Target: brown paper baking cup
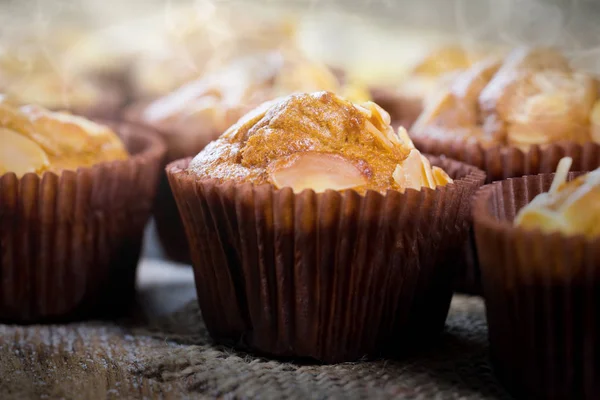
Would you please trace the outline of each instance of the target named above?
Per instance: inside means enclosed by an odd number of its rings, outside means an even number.
[[[185,131],[174,128],[170,130],[165,127],[151,127],[157,130],[167,145],[167,153],[165,159],[165,163],[161,172],[153,215],[156,225],[156,229],[159,241],[165,256],[170,259],[185,264],[191,264],[189,248],[182,221],[166,175],[163,170],[167,163],[183,158],[194,156],[213,140],[218,137],[220,133],[214,133],[202,135],[198,135],[197,131],[198,127],[188,126]],[[125,110],[124,119],[133,123],[144,125],[140,114],[149,102],[141,102],[131,106]],[[189,138],[184,142],[183,137]]]
[[[371,89],[371,94],[373,101],[379,105],[390,114],[392,126],[396,128],[401,126],[409,130],[422,112],[423,106],[422,99],[412,96],[403,95],[402,93],[389,89],[376,87]]]
[[[474,203],[474,221],[488,320],[491,358],[498,377],[517,397],[527,399],[536,398],[559,399],[600,399],[600,315],[597,310],[600,303],[600,239],[588,240],[581,236],[567,237],[560,234],[544,234],[539,231],[529,231],[513,226],[512,222],[517,212],[538,194],[549,190],[553,177],[551,173],[494,183],[481,190]]]
[[[355,360],[407,348],[418,339],[424,341],[440,333],[443,328],[452,293],[452,279],[467,231],[472,195],[485,178],[483,172],[468,165],[445,159],[432,158],[433,163],[440,166],[456,179],[455,183],[437,189],[407,190],[405,194],[390,190],[385,196],[372,191],[362,196],[353,191],[316,193],[309,190],[295,195],[289,187],[277,191],[272,185],[221,183],[192,175],[185,170],[191,159],[175,161],[167,167],[167,173],[189,238],[199,301],[208,330],[216,341],[239,346],[272,356],[308,358],[328,363]]]
[[[511,146],[486,148],[473,142],[468,144],[459,139],[451,140],[443,140],[422,135],[411,135],[417,148],[426,153],[437,155],[443,155],[475,166],[485,171],[489,182],[527,175],[534,175],[542,173],[554,173],[561,158],[570,156],[573,160],[572,171],[590,171],[600,166],[600,145],[595,143],[580,144],[572,143],[556,143],[543,146],[534,145],[526,152]],[[457,291],[480,295],[481,291],[480,275],[474,241],[471,244],[472,251],[471,262],[463,266],[463,271],[457,284]]]
[[[572,171],[590,171],[600,166],[600,145],[595,143],[578,144],[571,142],[563,142],[544,145],[534,145],[526,152],[516,147],[510,146],[496,146],[487,148],[475,143],[466,143],[459,139],[444,140],[424,135],[417,135],[411,132],[411,137],[419,150],[426,153],[440,156],[444,155],[451,158],[474,166],[485,171],[487,175],[487,183],[510,178],[554,172],[561,158],[570,156],[573,160]]]
[[[145,224],[150,212],[165,147],[159,137],[146,129],[125,123],[99,121],[112,127],[121,136],[131,155],[127,160],[99,164],[93,167],[63,172],[59,175],[48,172],[41,177],[28,173],[19,179],[13,172],[0,176],[0,320],[16,322],[41,322],[88,317],[92,315],[119,313],[134,294],[135,273]]]

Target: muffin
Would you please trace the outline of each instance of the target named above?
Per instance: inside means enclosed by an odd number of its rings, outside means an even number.
[[[562,156],[567,155],[573,158],[574,168],[578,170],[592,170],[598,166],[597,147],[594,141],[598,136],[598,114],[600,110],[599,80],[590,74],[573,70],[564,56],[555,50],[547,48],[521,48],[515,49],[503,58],[492,57],[477,63],[454,79],[447,90],[429,102],[410,132],[418,148],[436,154],[445,154],[485,169],[491,181],[532,174],[553,172]]]
[[[485,57],[485,52],[478,50],[472,50],[456,45],[446,45],[435,48],[415,64],[398,85],[391,87],[377,86],[373,88],[372,95],[374,100],[390,113],[393,126],[402,126],[409,129],[419,116],[423,109],[423,105],[438,92],[445,89],[454,77]]]
[[[492,57],[477,63],[454,80],[447,91],[442,92],[437,98],[429,102],[410,132],[417,147],[422,151],[438,155],[443,154],[486,170],[488,182],[522,175],[553,172],[562,156],[572,156],[575,170],[588,171],[600,166],[600,147],[596,144],[600,107],[599,87],[597,79],[589,74],[573,70],[564,56],[551,48],[516,48],[503,58]],[[464,278],[459,284],[459,290],[480,293],[479,273],[475,261],[465,266]]]
[[[5,40],[0,51],[0,91],[21,104],[37,104],[52,110],[69,110],[75,113],[92,117],[100,117],[113,118],[118,116],[127,96],[122,89],[124,75],[119,75],[114,65],[104,65],[99,62],[107,63],[108,55],[92,46],[93,42],[86,39],[87,31],[66,28],[53,30],[44,39],[25,35]],[[87,41],[85,47],[77,44],[83,41]],[[101,57],[96,54],[92,64],[93,53],[102,53]]]
[[[152,100],[166,95],[187,83],[201,78],[205,75],[216,72],[236,58],[253,54],[296,47],[296,20],[287,15],[279,13],[273,15],[262,8],[257,12],[256,7],[239,4],[233,6],[223,3],[215,5],[209,3],[179,6],[169,10],[161,10],[160,22],[166,22],[163,30],[158,33],[160,41],[147,51],[141,52],[133,63],[129,75],[131,83],[132,96],[136,101]]]
[[[446,159],[424,157],[412,144],[405,131],[395,134],[389,123],[389,115],[373,102],[356,105],[329,92],[295,94],[266,102],[243,117],[195,157],[171,162],[166,171],[189,238],[200,307],[210,335],[218,342],[234,345],[272,356],[306,358],[328,363],[350,361],[386,353],[400,353],[416,346],[425,346],[442,331],[452,295],[451,279],[467,232],[471,196],[484,178],[481,170]]]
[[[325,66],[310,60],[294,50],[261,53],[239,58],[220,71],[185,85],[168,95],[146,105],[132,107],[126,118],[131,121],[137,121],[161,131],[167,144],[167,162],[196,155],[200,151],[211,141],[215,139],[247,112],[264,102],[281,96],[300,91],[328,90],[349,95],[358,100],[368,100],[368,93],[350,82],[341,84],[335,74]],[[158,235],[165,253],[169,258],[186,263],[191,263],[183,229],[172,194],[165,176],[160,184],[155,211],[155,217]]]
[[[600,263],[598,223],[600,219],[600,169],[587,173],[572,173],[567,176],[570,159],[564,159],[556,173],[522,177],[494,183],[483,189],[477,197],[474,207],[474,222],[486,304],[492,362],[501,381],[519,398],[594,399],[600,396],[599,373],[600,359],[596,350],[599,323],[596,306],[600,300]]]
[[[0,320],[23,323],[55,321],[102,315],[113,315],[122,311],[134,294],[135,273],[145,224],[149,215],[165,148],[159,137],[146,129],[121,123],[100,124],[68,113],[51,111],[35,105],[17,106],[3,99],[0,103],[0,236],[0,274],[2,278],[0,292]]]

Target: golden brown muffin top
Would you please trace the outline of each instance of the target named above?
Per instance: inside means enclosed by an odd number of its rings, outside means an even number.
[[[430,165],[429,161],[416,150],[405,131],[401,129],[397,135],[391,127],[389,115],[373,102],[356,105],[330,92],[316,92],[291,95],[265,103],[246,115],[197,155],[188,167],[189,172],[204,178],[259,184],[270,183],[278,188],[291,187],[295,193],[310,188],[318,192],[328,189],[337,190],[353,189],[361,193],[370,190],[384,192],[390,189],[403,191],[407,188],[435,187],[453,182],[444,171]]]
[[[541,145],[561,141],[588,142],[594,139],[593,109],[599,98],[598,81],[591,75],[573,70],[564,56],[555,50],[546,48],[523,48],[515,49],[503,58],[489,58],[477,63],[454,79],[449,88],[434,99],[428,101],[424,110],[412,129],[413,134],[424,134],[446,138],[458,137],[475,141],[487,146],[498,145],[512,145],[526,150],[532,143]]]
[[[344,91],[367,101],[369,95],[353,85],[342,87],[333,73],[326,66],[309,60],[295,51],[287,52],[273,51],[239,58],[220,71],[185,85],[168,95],[151,103],[143,112],[142,119],[147,123],[158,127],[164,131],[179,131],[178,126],[195,127],[195,134],[206,134],[213,135],[222,133],[247,112],[266,101],[296,92],[307,92],[321,90],[326,90],[339,93]]]
[[[573,159],[563,158],[558,167],[551,189],[546,193],[539,194],[527,205],[521,209],[515,219],[515,224],[527,229],[538,229],[546,233],[560,232],[567,235],[583,235],[589,238],[600,236],[600,168],[583,175],[567,183],[566,178]]]
[[[87,167],[102,162],[126,159],[128,155],[123,144],[114,132],[107,127],[77,116],[62,112],[52,112],[38,106],[29,105],[18,107],[1,98],[0,103],[0,175],[13,171],[19,176],[29,172],[40,174],[47,171],[75,170],[79,167]]]

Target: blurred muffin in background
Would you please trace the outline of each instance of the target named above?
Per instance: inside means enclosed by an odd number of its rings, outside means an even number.
[[[453,79],[448,88],[429,100],[423,112],[413,126],[410,133],[417,147],[425,153],[444,155],[486,170],[488,182],[526,175],[553,172],[563,156],[573,158],[573,169],[577,171],[590,171],[600,166],[600,136],[600,88],[596,76],[571,68],[568,58],[555,49],[521,47],[513,50],[504,57],[492,57],[476,63]],[[480,292],[479,271],[476,265],[466,265],[465,282],[459,283],[459,289],[471,292]]]
[[[60,174],[66,170],[75,170],[106,162],[122,161],[130,157],[122,141],[112,129],[79,116],[64,112],[53,112],[37,105],[27,105],[19,106],[3,95],[0,99],[0,114],[2,121],[1,133],[2,155],[0,162],[0,175],[11,172],[15,173],[18,177],[30,172],[40,175],[48,171]]]
[[[0,95],[0,269],[0,276],[11,278],[0,280],[0,321],[33,323],[118,315],[126,310],[134,296],[136,271],[145,226],[151,210],[161,163],[165,148],[159,137],[148,128],[113,122],[100,123],[65,112],[53,112],[37,105],[16,106]]]
[[[142,123],[160,131],[168,147],[166,162],[195,155],[249,111],[266,101],[294,93],[326,90],[346,96],[354,101],[361,102],[369,100],[368,90],[348,82],[343,83],[327,66],[310,60],[296,50],[257,53],[236,59],[220,70],[183,86],[171,93],[150,103],[143,103],[132,106],[125,117],[129,120]],[[160,186],[155,215],[159,237],[168,256],[178,261],[189,262],[187,246],[177,209],[165,176]]]
[[[273,13],[261,9],[259,13],[255,8],[238,4],[234,7],[221,4],[217,6],[205,4],[182,6],[166,11],[166,24],[160,34],[160,43],[151,50],[139,54],[134,61],[130,71],[132,95],[135,99],[153,99],[171,92],[187,82],[197,79],[208,73],[215,72],[235,58],[263,51],[281,49],[295,46],[296,20],[283,12]]]
[[[123,71],[117,59],[111,59],[109,48],[93,47],[94,42],[88,41],[89,31],[77,28],[56,28],[41,36],[24,34],[20,35],[13,34],[0,43],[0,90],[14,101],[23,104],[35,103],[53,110],[69,110],[79,114],[90,116],[115,117],[124,103],[126,94],[123,88]]]
[[[142,103],[132,107],[129,116],[163,132],[169,147],[168,158],[172,160],[194,154],[219,135],[247,112],[265,101],[296,92],[326,90],[338,93],[357,101],[365,101],[369,99],[368,91],[360,86],[348,82],[342,83],[340,78],[326,66],[308,59],[301,52],[292,51],[270,51],[237,58],[233,60],[218,71],[186,84],[171,93],[148,104]]]
[[[567,142],[581,145],[597,140],[600,101],[598,80],[595,76],[573,69],[566,57],[556,50],[548,48],[530,48],[522,47],[514,50],[504,58],[489,58],[475,64],[452,80],[448,88],[429,101],[411,131],[415,140],[433,151],[433,141],[448,146],[459,141],[465,147],[474,143],[482,152],[494,148],[513,148],[524,153],[530,152],[535,145],[543,150],[552,144]],[[493,180],[511,177],[525,173],[538,173],[533,165],[525,171],[503,172],[496,170],[488,170],[488,178]],[[560,156],[552,166],[547,165],[549,172],[555,169]],[[493,165],[500,168],[506,169],[506,165]],[[483,163],[487,157],[477,157]],[[577,156],[573,161],[577,166],[579,161]]]
[[[377,86],[373,88],[372,93],[373,99],[390,113],[393,125],[401,125],[409,129],[423,109],[423,105],[440,91],[445,89],[456,75],[486,57],[490,53],[480,50],[468,49],[458,45],[444,45],[434,48],[416,63],[403,77],[400,83],[393,87]]]

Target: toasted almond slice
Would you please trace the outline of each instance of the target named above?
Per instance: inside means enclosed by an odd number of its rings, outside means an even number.
[[[559,162],[556,171],[549,193],[556,192],[558,188],[566,182],[568,174],[572,164],[573,160],[571,157],[563,157]]]
[[[453,181],[444,170],[436,166],[435,166],[433,167],[432,168],[432,173],[435,183],[436,186],[443,186],[447,184],[452,183]]]
[[[20,109],[29,117],[35,129],[36,135],[33,139],[42,145],[50,156],[58,157],[76,154],[76,153],[114,150],[116,155],[120,153],[120,158],[125,158],[126,152],[123,145],[114,132],[108,127],[66,112],[54,112],[34,106],[25,106]],[[51,147],[44,146],[50,142]],[[38,139],[43,137],[43,141]]]
[[[524,99],[523,111],[523,115],[518,114],[514,116],[514,120],[521,122],[528,122],[532,120],[554,120],[564,118],[568,115],[570,108],[568,101],[570,100],[560,93],[556,93],[541,94],[535,95],[528,98]]]
[[[394,180],[400,187],[402,192],[405,189],[414,189],[419,190],[424,185],[423,176],[423,166],[420,153],[416,150],[411,150],[407,158],[397,165],[392,175]]]
[[[370,133],[382,144],[386,147],[390,148],[393,147],[393,143],[388,139],[386,135],[382,132],[369,120],[365,120],[365,126],[366,130]]]
[[[421,172],[424,185],[431,188],[435,188],[436,186],[434,178],[432,174],[432,170],[431,165],[428,159],[419,152],[419,155],[421,159],[422,170]],[[414,151],[418,151],[416,150],[411,150],[411,152]]]
[[[569,228],[562,214],[547,210],[547,209],[531,206],[531,202],[530,205],[524,207],[517,215],[515,219],[515,224],[526,229],[539,229],[542,231],[547,233],[568,230]]]
[[[372,114],[377,120],[381,125],[390,125],[391,121],[390,114],[380,106],[374,102],[368,101],[362,105],[369,108]]]
[[[306,189],[312,189],[316,192],[323,192],[328,189],[335,190],[345,190],[367,185],[367,179],[353,163],[341,156],[332,154],[314,152],[296,153],[286,159],[273,162],[269,167],[270,181],[278,188],[291,187],[296,194]]]
[[[439,185],[444,185],[453,181],[442,169],[435,167],[432,168],[429,160],[416,149],[412,149],[407,158],[397,165],[392,175],[397,184],[401,187],[402,191],[407,188],[419,190],[423,187],[434,188]]]
[[[397,133],[400,140],[405,146],[411,149],[412,149],[416,148],[410,137],[407,131],[403,126],[399,127]]]
[[[364,104],[359,104],[353,103],[354,107],[362,113],[366,118],[370,118],[372,117],[372,113],[370,109],[365,107],[367,106]]]
[[[391,124],[391,119],[390,114],[377,104],[373,102],[369,102],[365,104],[370,107],[372,118],[378,128],[387,138],[391,142],[395,144],[400,144],[399,138],[398,138],[390,124]]]
[[[19,176],[32,172],[36,173],[41,171],[49,166],[49,161],[47,155],[39,145],[26,137],[14,131],[4,128],[0,128],[0,175],[9,172],[13,172]]]

